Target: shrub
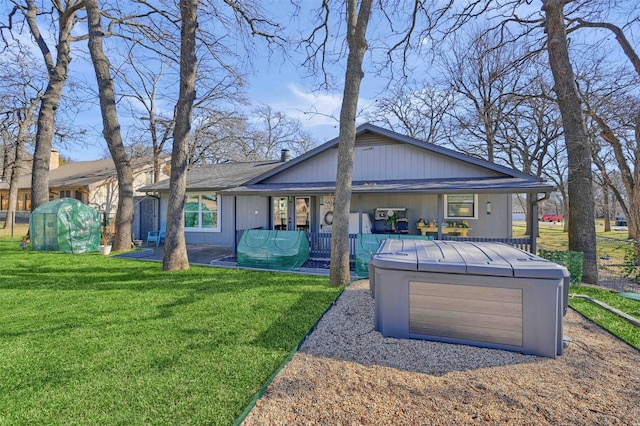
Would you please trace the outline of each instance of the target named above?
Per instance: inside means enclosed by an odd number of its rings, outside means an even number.
[[[576,284],[582,282],[584,255],[583,257],[583,252],[552,250],[538,249],[538,255],[543,258],[565,266],[566,266],[571,276],[571,283]]]
[[[638,263],[638,259],[639,243],[634,241],[633,244],[628,245],[624,248],[623,269],[623,276],[632,278],[635,282],[640,282],[640,274],[637,267]]]

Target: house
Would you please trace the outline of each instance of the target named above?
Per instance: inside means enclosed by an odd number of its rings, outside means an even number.
[[[442,147],[420,141],[370,124],[357,127],[351,208],[358,224],[355,234],[363,229],[363,217],[372,221],[372,232],[396,232],[431,235],[437,238],[458,237],[507,240],[512,237],[512,194],[531,193],[536,201],[544,199],[556,188],[539,178]],[[187,178],[187,201],[185,209],[185,235],[187,243],[235,246],[240,231],[254,228],[271,229],[301,230],[309,233],[313,254],[315,237],[331,234],[338,142],[336,138],[290,161],[286,151],[279,161],[209,165],[189,171]],[[159,198],[160,220],[166,220],[167,203],[169,195],[169,180],[164,180],[139,189]],[[537,214],[535,202],[530,210],[533,218]],[[423,224],[434,223],[434,228],[424,229]],[[535,240],[527,247],[535,249]],[[389,223],[391,217],[397,219],[396,223]],[[464,230],[451,228],[465,226]]]
[[[79,200],[106,214],[108,218],[115,218],[118,200],[118,189],[117,174],[113,160],[109,159],[65,163],[60,166],[58,151],[52,150],[51,154],[49,178],[49,188],[50,200],[66,197]],[[134,172],[134,221],[132,229],[135,238],[139,238],[150,230],[156,229],[156,219],[157,215],[155,199],[149,197],[136,189],[152,182],[153,170],[153,163],[151,159],[138,158],[131,160]],[[31,207],[30,199],[31,181],[31,175],[28,171],[19,178],[18,185],[19,186],[17,211],[29,211]],[[0,181],[0,210],[6,211],[8,206],[9,181]],[[169,178],[163,166],[161,170],[161,179]]]

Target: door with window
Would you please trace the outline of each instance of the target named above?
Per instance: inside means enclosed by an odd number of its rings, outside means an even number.
[[[321,233],[332,233],[333,215],[334,195],[326,195],[320,197],[319,229]]]
[[[272,210],[273,214],[272,219],[272,226],[274,230],[288,230],[288,197],[273,197],[273,206]]]
[[[296,221],[296,230],[299,231],[309,232],[310,214],[310,205],[311,201],[310,197],[295,197]]]

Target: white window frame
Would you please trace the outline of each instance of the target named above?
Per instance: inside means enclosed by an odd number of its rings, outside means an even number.
[[[448,216],[448,195],[444,193],[444,219],[462,219],[460,220],[468,219],[478,219],[478,194],[468,194],[451,194],[452,196],[465,195],[473,195],[473,216]]]
[[[198,204],[199,208],[198,212],[198,223],[201,225],[197,227],[187,227],[185,223],[185,232],[221,232],[221,199],[220,195],[215,192],[205,192],[199,193],[194,192],[194,193],[186,193],[187,201],[195,197],[198,197]],[[217,198],[217,211],[214,212],[217,214],[217,225],[215,228],[211,227],[206,228],[202,227],[202,197],[207,195],[215,195]],[[187,214],[186,210],[183,214]]]

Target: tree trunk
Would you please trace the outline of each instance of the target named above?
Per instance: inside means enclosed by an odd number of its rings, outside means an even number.
[[[554,90],[557,95],[558,103],[562,117],[568,156],[568,188],[569,208],[568,212],[569,250],[584,252],[584,263],[583,282],[597,284],[598,280],[592,180],[591,169],[591,153],[582,110],[580,98],[575,85],[575,78],[569,58],[564,12],[565,0],[542,0],[545,14],[549,61],[555,83]]]
[[[25,15],[29,28],[41,51],[47,68],[49,80],[44,94],[42,98],[39,112],[34,153],[31,186],[31,211],[49,201],[49,172],[51,152],[54,133],[55,115],[61,97],[64,84],[67,78],[69,65],[71,60],[70,51],[70,45],[71,31],[75,23],[76,12],[84,6],[81,0],[65,2],[65,10],[59,10],[59,31],[56,45],[57,51],[55,65],[45,39],[40,32],[37,21],[39,11],[33,0],[28,0]]]
[[[331,284],[337,286],[350,283],[349,253],[349,236],[348,231],[350,206],[352,190],[352,178],[355,153],[356,122],[356,116],[360,86],[363,76],[362,65],[364,54],[367,49],[366,32],[371,10],[371,0],[361,0],[359,11],[357,11],[357,0],[347,0],[347,43],[349,49],[340,117],[337,172],[334,205],[334,219],[332,231],[330,278]]]
[[[604,221],[604,232],[611,232],[610,210],[609,195],[609,190],[606,177],[606,173],[603,169],[601,173],[602,175],[602,179],[603,185],[602,183],[603,199],[603,205],[604,215],[603,213]]]
[[[32,124],[34,113],[40,99],[37,97],[32,99],[19,123],[18,132],[15,145],[15,152],[9,182],[8,206],[7,217],[4,223],[5,230],[7,228],[10,220],[14,218],[14,214],[17,210],[18,194],[19,193],[18,180],[22,174],[25,157],[25,141],[28,129]]]
[[[170,193],[168,204],[166,238],[163,261],[163,270],[189,269],[189,265],[184,234],[184,206],[186,190],[186,177],[188,161],[188,150],[193,104],[196,97],[195,88],[197,60],[196,55],[196,44],[197,12],[198,0],[180,0],[181,22],[180,86],[179,97],[176,106],[176,120],[173,137],[173,146],[171,162]]]
[[[103,50],[103,34],[101,26],[101,13],[98,7],[97,0],[85,0],[89,29],[89,40],[88,45],[98,85],[98,89],[103,125],[103,133],[116,168],[118,179],[118,206],[116,216],[116,225],[114,250],[130,250],[132,241],[133,201],[133,171],[122,140],[117,111],[113,80],[111,78],[109,61]]]

